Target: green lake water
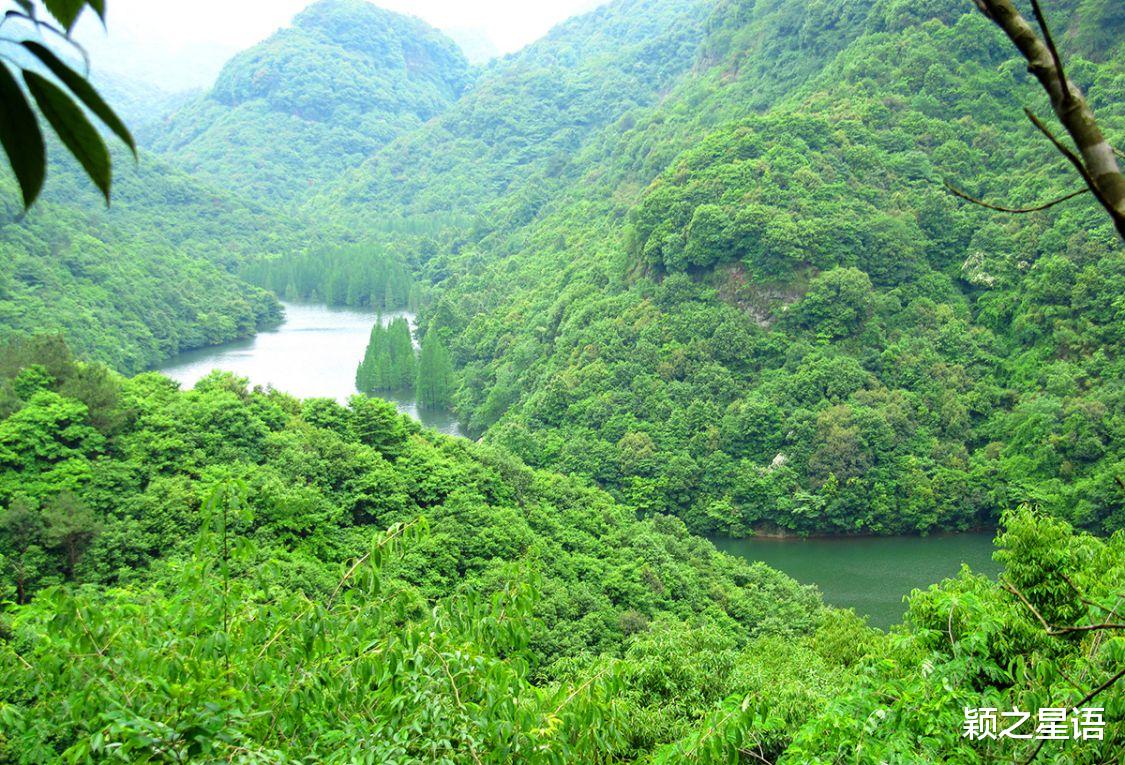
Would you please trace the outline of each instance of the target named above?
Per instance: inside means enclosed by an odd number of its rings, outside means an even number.
[[[885,629],[900,622],[905,611],[904,597],[916,588],[923,588],[956,574],[964,562],[974,571],[995,578],[1000,567],[991,559],[993,532],[948,535],[777,540],[773,539],[711,539],[718,549],[750,561],[761,561],[803,583],[817,585],[830,605],[854,608],[858,614],[867,616],[871,625]]]

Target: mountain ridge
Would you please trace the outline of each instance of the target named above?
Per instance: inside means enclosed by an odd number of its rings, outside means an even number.
[[[299,201],[316,187],[357,164],[382,145],[443,111],[470,84],[469,66],[455,42],[417,18],[387,11],[363,0],[319,0],[297,15],[291,24],[264,41],[236,55],[226,64],[209,92],[166,118],[163,124],[149,129],[144,136],[148,145],[198,177],[283,206]]]

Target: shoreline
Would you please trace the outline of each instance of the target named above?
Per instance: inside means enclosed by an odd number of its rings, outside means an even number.
[[[953,530],[943,529],[930,531],[902,532],[883,534],[870,532],[842,533],[820,532],[804,534],[777,528],[754,530],[748,536],[736,536],[708,533],[699,535],[710,540],[720,539],[734,541],[765,541],[782,543],[786,542],[818,540],[829,541],[838,541],[872,539],[915,538],[936,538],[958,536],[968,534],[999,533],[999,526],[979,526],[961,530]]]

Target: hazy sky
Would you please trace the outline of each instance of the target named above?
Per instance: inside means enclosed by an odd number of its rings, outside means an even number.
[[[84,19],[78,35],[94,56],[95,67],[116,73],[126,73],[169,89],[208,86],[224,61],[232,54],[255,43],[282,27],[313,0],[107,0],[109,37],[93,19]],[[501,53],[514,52],[545,33],[558,22],[599,5],[605,0],[377,0],[375,4],[394,11],[413,14],[442,29],[471,29],[483,33]]]

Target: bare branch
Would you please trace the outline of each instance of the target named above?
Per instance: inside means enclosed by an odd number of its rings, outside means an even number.
[[[1089,702],[1099,694],[1110,687],[1125,675],[1125,668],[1093,690],[1072,706],[1080,707]]]
[[[593,676],[589,678],[569,694],[563,702],[558,705],[551,716],[557,716],[562,709],[566,706],[580,693],[589,686],[608,672],[613,668],[613,664],[608,664],[603,669]]]
[[[1068,705],[1074,707],[1081,707],[1110,687],[1125,675],[1125,669],[1123,669],[1096,688],[1091,691],[1084,697],[1076,703]],[[1040,739],[1037,746],[1031,752],[1028,757],[1021,762],[1011,758],[994,755],[985,755],[992,759],[1000,759],[1012,762],[1018,765],[1029,765],[1036,759],[1046,743],[1047,739]]]
[[[1034,615],[1049,635],[1057,636],[1067,634],[1100,630],[1125,630],[1125,624],[1104,622],[1100,624],[1063,627],[1053,627],[1016,587],[1001,579],[1000,583],[1003,588],[1017,597]],[[1081,700],[1068,706],[1081,707],[1114,684],[1125,675],[1125,669],[1123,669],[1086,694]],[[1077,586],[1064,572],[1063,577],[1067,583],[1075,592],[1083,603],[1101,609],[1105,607],[1083,597]],[[1036,747],[1020,765],[1029,765],[1034,761],[1042,750],[1046,739],[1041,739]],[[1077,689],[1078,685],[1075,681],[1060,671],[1070,684]],[[1099,632],[1095,637],[1095,643],[1099,641],[1104,633]],[[1116,609],[1110,611],[1111,618]]]
[[[1082,592],[1068,575],[1064,572],[1059,572],[1063,579],[1074,592],[1082,603],[1091,607],[1104,611],[1112,616],[1116,611],[1116,605],[1112,608],[1103,604],[1090,600],[1084,596]]]
[[[754,758],[758,762],[764,763],[764,765],[774,765],[771,761],[765,758],[760,752],[760,744],[758,753],[753,750],[740,747],[739,752],[744,755]]]
[[[1068,159],[1086,183],[1089,189],[1103,206],[1111,210],[1110,203],[1103,195],[1096,182],[1087,170],[1081,159],[1072,151],[1054,136],[1047,126],[1036,117],[1028,108],[1023,109],[1030,120],[1052,143],[1061,154]]]
[[[946,181],[945,186],[951,193],[960,198],[977,205],[995,211],[1012,214],[1025,214],[1045,210],[1081,195],[1089,192],[1089,188],[1084,188],[1043,204],[1025,208],[1013,208],[992,204],[976,198],[959,189]]]
[[[1056,70],[1056,74],[1064,103],[1072,102],[1073,95],[1070,91],[1069,83],[1066,77],[1061,59],[1053,39],[1048,25],[1040,6],[1038,0],[1031,0],[1032,7],[1038,24],[1043,34],[1044,40],[1052,57]]]
[[[987,3],[982,0],[973,0],[974,3],[983,15],[984,15],[991,20],[995,20],[994,19],[990,10]]]
[[[1039,4],[1036,0],[1031,1],[1045,41],[1018,11],[1011,0],[973,0],[976,7],[1005,33],[1027,62],[1028,71],[1035,76],[1048,96],[1054,113],[1078,149],[1078,155],[1066,148],[1046,130],[1045,126],[1029,113],[1034,123],[1075,166],[1097,200],[1109,215],[1121,237],[1125,240],[1125,179],[1117,163],[1117,155],[1105,138],[1080,88],[1066,77],[1061,58]]]
[[[1019,590],[1008,582],[1000,581],[1001,585],[1009,592],[1016,596],[1034,615],[1049,635],[1055,636],[1104,630],[1125,630],[1125,623],[1116,623],[1106,622],[1088,625],[1075,625],[1059,627],[1052,626]]]
[[[1022,765],[1029,765],[1038,755],[1043,748],[1047,740],[1048,739],[1040,739],[1038,744],[1031,754],[1027,759],[1023,761]]]

